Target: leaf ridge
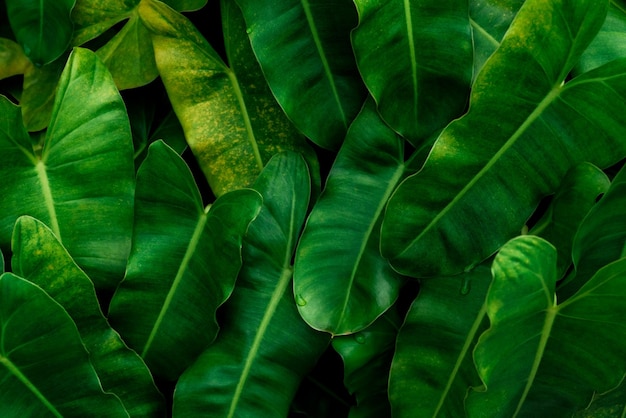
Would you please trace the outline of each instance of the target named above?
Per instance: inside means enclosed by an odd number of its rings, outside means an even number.
[[[61,237],[59,224],[55,206],[54,198],[51,190],[45,164],[41,160],[36,163],[36,170],[41,186],[45,204],[46,207],[50,216],[50,226],[52,230],[59,240],[61,242]]]
[[[410,58],[413,93],[413,112],[414,120],[417,121],[418,105],[418,85],[417,62],[416,56],[412,21],[410,0],[404,0],[405,21],[407,29],[407,34]]]

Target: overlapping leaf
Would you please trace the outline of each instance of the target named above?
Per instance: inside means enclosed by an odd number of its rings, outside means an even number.
[[[313,327],[337,335],[355,332],[365,328],[393,304],[398,295],[401,279],[380,255],[379,244],[380,217],[385,204],[393,189],[405,173],[403,139],[382,122],[376,111],[373,101],[369,100],[351,128],[330,172],[323,192],[309,217],[297,250],[294,268],[294,290],[299,301],[299,310],[304,319]]]
[[[239,190],[227,194],[205,209],[191,173],[179,155],[161,140],[153,144],[137,175],[134,239],[125,279],[118,288],[110,304],[110,321],[128,344],[142,356],[155,375],[175,380],[194,360],[216,336],[218,329],[215,317],[216,310],[229,296],[240,268],[242,237],[261,205],[261,196],[252,190]]]
[[[389,381],[389,396],[394,417],[426,416],[431,417],[454,417],[465,416],[463,401],[469,387],[480,384],[471,355],[477,338],[485,327],[486,314],[485,303],[486,292],[491,280],[489,266],[482,264],[472,271],[457,277],[421,280],[419,296],[413,303],[398,336]]]
[[[360,72],[366,85],[378,104],[379,111],[388,124],[415,144],[420,143],[447,124],[454,118],[460,116],[466,107],[472,75],[472,39],[467,0],[389,1],[376,2],[365,0],[356,0],[359,17],[359,25],[352,33],[354,52]]]
[[[8,250],[15,221],[20,215],[28,214],[46,223],[72,254],[77,263],[90,275],[97,287],[110,288],[116,286],[123,276],[130,245],[132,228],[134,181],[133,152],[129,123],[123,102],[107,70],[92,52],[77,48],[71,56],[61,79],[53,110],[52,121],[46,133],[42,150],[34,150],[31,140],[23,127],[19,108],[4,98],[0,98],[0,175],[3,180],[0,189],[0,243]]]
[[[282,153],[271,159],[254,186],[264,197],[264,206],[248,231],[243,252],[244,263],[233,294],[223,308],[223,322],[217,339],[181,377],[175,392],[174,413],[179,416],[194,416],[235,417],[246,416],[285,417],[300,381],[328,345],[329,336],[312,330],[299,316],[291,287],[292,281],[291,259],[306,215],[311,185],[307,167],[302,157],[294,153]]]
[[[35,65],[40,66],[56,60],[69,47],[73,32],[73,24],[70,18],[70,14],[76,0],[5,0],[8,15],[12,30],[17,40],[21,45],[25,53]]]
[[[588,405],[594,392],[602,393],[617,386],[626,371],[626,360],[623,355],[626,345],[626,327],[622,324],[626,309],[623,301],[626,296],[626,259],[621,259],[604,267],[572,297],[557,305],[554,291],[556,279],[556,249],[540,237],[522,236],[509,241],[496,256],[492,268],[494,276],[487,298],[487,311],[491,324],[490,328],[481,336],[474,353],[477,369],[484,383],[483,390],[470,394],[467,404],[469,415],[479,417],[552,416],[570,416],[578,409]],[[598,352],[600,342],[602,350]]]
[[[100,309],[93,284],[72,259],[47,226],[31,217],[26,216],[18,218],[14,232],[12,243],[12,271],[39,287],[64,308],[76,325],[82,341],[90,356],[91,361],[104,390],[118,396],[131,416],[142,417],[164,415],[164,400],[157,391],[149,371],[146,366],[136,353],[128,349],[117,333],[109,326]]]
[[[128,415],[119,400],[113,395],[104,393],[83,345],[75,324],[62,307],[37,286],[11,273],[4,273],[0,278],[0,370],[0,413],[3,417],[52,416],[58,417],[69,416],[128,417]]]
[[[247,26],[247,30],[253,49],[274,94],[281,106],[297,127],[314,142],[324,148],[337,149],[343,140],[349,126],[361,107],[365,96],[365,91],[358,73],[350,42],[350,32],[357,24],[358,19],[353,1],[347,0],[334,0],[326,2],[318,2],[307,0],[236,0],[243,12]]]
[[[586,160],[603,169],[626,156],[626,127],[621,121],[626,109],[626,60],[617,60],[564,83],[571,68],[603,23],[608,3],[600,1],[581,1],[577,2],[526,0],[499,48],[489,60],[474,83],[469,113],[448,126],[437,140],[422,170],[402,183],[391,198],[387,208],[382,230],[382,251],[396,269],[406,275],[429,276],[459,273],[485,259],[519,231],[542,197],[554,192],[570,168]]]

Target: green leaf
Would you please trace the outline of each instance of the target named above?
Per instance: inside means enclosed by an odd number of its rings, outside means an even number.
[[[124,105],[107,70],[92,52],[77,48],[71,56],[61,78],[49,127],[46,133],[43,148],[35,150],[22,124],[20,109],[4,98],[0,98],[0,176],[4,179],[0,186],[0,242],[4,249],[8,249],[15,220],[21,215],[27,214],[41,220],[49,226],[77,262],[94,281],[97,288],[114,288],[123,276],[130,247],[132,226],[134,183],[133,151],[129,124]]]
[[[470,12],[470,18],[474,48],[474,78],[478,75],[488,58],[495,52],[514,18],[525,0],[469,0]]]
[[[24,52],[36,66],[40,66],[52,62],[63,54],[69,46],[73,31],[73,26],[70,16],[71,11],[75,4],[75,0],[5,0],[10,24],[17,40],[23,48]]]
[[[240,190],[224,195],[211,206],[204,209],[199,192],[189,169],[179,155],[160,140],[150,146],[148,155],[138,171],[135,210],[135,224],[132,248],[125,278],[112,298],[109,314],[110,321],[130,346],[141,355],[155,375],[174,381],[214,339],[218,330],[215,315],[217,308],[229,297],[241,265],[242,236],[260,208],[261,198],[255,191]]]
[[[618,386],[626,370],[626,360],[623,355],[626,345],[626,328],[622,325],[626,309],[623,301],[626,296],[626,259],[622,259],[603,268],[574,296],[557,306],[554,292],[556,277],[556,249],[540,237],[522,236],[509,241],[496,256],[492,268],[494,278],[487,297],[487,311],[491,324],[490,328],[481,336],[474,352],[475,363],[485,387],[481,390],[470,394],[467,405],[470,416],[485,417],[547,416],[570,416],[576,410],[589,404],[594,391],[601,393]]]
[[[118,396],[131,416],[142,417],[164,415],[164,400],[157,391],[149,371],[138,355],[127,347],[116,332],[108,324],[100,309],[93,284],[75,263],[62,245],[47,226],[31,217],[23,216],[18,219],[13,235],[12,248],[13,253],[11,262],[14,273],[38,286],[63,307],[74,321],[104,390]]]
[[[359,111],[365,97],[365,90],[359,77],[350,42],[350,31],[359,23],[354,4],[351,0],[335,0],[327,2],[316,2],[308,0],[236,0],[243,11],[251,44],[275,97],[299,130],[319,146],[330,149],[337,149],[343,140],[351,121]]]
[[[392,305],[398,295],[401,279],[380,255],[379,246],[380,215],[388,198],[405,173],[403,139],[382,122],[375,108],[373,101],[369,100],[361,113],[355,120],[328,176],[325,188],[309,216],[297,250],[294,269],[294,287],[300,313],[306,322],[314,328],[338,335],[356,332],[366,327]]]
[[[75,325],[63,308],[38,287],[11,273],[5,273],[0,278],[0,372],[0,414],[4,417],[53,416],[57,417],[72,416],[128,417],[117,397],[103,392],[96,374],[90,362]]]
[[[589,47],[582,55],[579,62],[573,70],[573,74],[577,75],[598,67],[618,58],[626,57],[626,3],[622,0],[611,0],[607,17],[603,25],[598,34]]]
[[[130,17],[141,0],[76,0],[76,4],[72,12],[71,16],[75,26],[74,35],[72,41],[72,45],[81,45],[88,41],[98,37],[116,24]]]
[[[306,146],[302,139],[293,129],[272,97],[251,52],[239,10],[230,3],[224,3],[224,29],[226,36],[228,54],[234,68],[229,68],[190,22],[185,17],[161,3],[150,2],[139,6],[141,17],[152,32],[157,66],[173,107],[180,121],[191,149],[198,160],[215,195],[219,196],[228,191],[250,186],[273,154],[286,149],[303,150]]]
[[[24,52],[20,45],[10,39],[0,38],[0,79],[8,78],[12,76],[26,73],[33,65],[24,53]]]
[[[32,66],[24,73],[23,90],[20,99],[20,104],[24,127],[30,132],[35,132],[44,130],[49,125],[52,113],[59,80],[67,60],[68,56],[63,56],[49,64],[39,67]]]
[[[578,411],[572,416],[575,418],[606,418],[623,417],[626,412],[626,385],[624,380],[622,380],[619,386],[607,392],[595,394],[590,404],[585,408]]]
[[[217,339],[181,377],[175,391],[174,416],[198,416],[208,414],[217,417],[285,417],[301,379],[313,366],[328,344],[330,336],[312,330],[299,316],[291,287],[292,281],[291,260],[306,214],[311,186],[307,167],[302,157],[294,153],[281,153],[271,159],[253,187],[263,195],[264,206],[246,235],[243,253],[244,261],[234,292],[223,308],[223,324]]]
[[[198,10],[202,8],[207,4],[207,0],[165,0],[164,2],[174,9],[178,11],[193,11]]]
[[[345,386],[357,399],[357,405],[351,408],[349,418],[378,418],[391,417],[391,409],[388,398],[388,380],[396,339],[401,322],[397,309],[392,308],[365,329],[349,336],[338,336],[332,339],[332,346],[342,357],[344,364]]]
[[[351,33],[354,51],[360,72],[366,85],[378,104],[378,109],[385,121],[414,144],[420,143],[463,113],[467,103],[472,73],[472,38],[468,13],[468,0],[386,1],[355,0],[359,16],[359,26]]]
[[[472,271],[456,277],[421,280],[418,297],[413,303],[398,334],[389,383],[389,396],[394,416],[465,417],[463,401],[469,387],[480,383],[472,359],[471,354],[486,319],[485,298],[491,280],[489,266],[483,263]]]
[[[582,222],[574,238],[572,253],[575,269],[565,280],[559,288],[559,297],[565,299],[572,295],[602,267],[626,255],[626,217],[624,213],[624,208],[626,204],[626,168],[622,168],[613,180],[609,189],[602,199],[592,208]]]
[[[618,60],[564,83],[565,78],[581,53],[602,24],[609,3],[589,0],[575,2],[526,0],[499,48],[488,61],[473,86],[469,113],[449,125],[437,140],[422,170],[402,183],[391,198],[387,208],[382,230],[382,252],[399,272],[418,277],[455,274],[472,267],[492,254],[509,239],[517,234],[543,197],[555,192],[568,170],[586,160],[604,169],[626,156],[626,127],[622,122],[622,115],[626,113],[626,60]]]
[[[574,236],[584,217],[595,204],[599,196],[606,192],[610,185],[610,181],[604,172],[591,164],[583,163],[569,170],[565,177],[545,214],[529,232],[529,234],[537,235],[547,240],[557,248],[558,258],[557,277],[562,278],[572,261],[572,248]]]

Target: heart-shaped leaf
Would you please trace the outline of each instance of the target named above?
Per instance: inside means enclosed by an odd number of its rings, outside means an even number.
[[[491,324],[489,329],[481,336],[474,352],[477,369],[484,383],[482,390],[471,393],[467,402],[469,415],[479,417],[551,416],[571,416],[573,412],[588,405],[595,391],[602,393],[617,386],[626,371],[626,360],[623,355],[626,345],[626,330],[622,325],[626,310],[623,300],[626,296],[626,259],[622,259],[604,267],[571,298],[560,304],[556,303],[555,291],[557,253],[553,246],[541,238],[527,235],[510,240],[496,256],[492,268],[494,278],[487,297],[487,313]]]
[[[316,2],[308,0],[236,0],[243,11],[251,44],[265,76],[277,100],[298,129],[319,146],[330,149],[337,149],[343,140],[351,121],[359,111],[365,98],[365,90],[358,73],[350,41],[350,32],[358,23],[357,13],[352,0],[335,0],[324,2]]]
[[[241,265],[242,237],[251,221],[257,214],[261,205],[261,198],[257,192],[250,190],[239,190],[226,194],[205,209],[193,177],[182,158],[162,141],[158,141],[150,146],[149,152],[137,174],[137,182],[133,244],[125,277],[112,298],[109,315],[110,321],[127,343],[141,355],[155,375],[174,381],[214,339],[218,330],[215,314],[218,307],[229,297]]]
[[[472,73],[472,38],[468,13],[468,0],[377,1],[355,0],[359,16],[359,25],[352,33],[352,43],[360,72],[366,85],[378,104],[378,110],[389,125],[415,144],[419,144],[464,112],[467,103]]]
[[[264,205],[259,215],[250,226],[243,251],[244,263],[233,294],[224,306],[220,333],[215,341],[181,377],[176,388],[173,413],[177,416],[199,416],[208,413],[217,417],[261,416],[266,417],[283,417],[287,415],[290,403],[302,378],[313,366],[328,344],[330,336],[312,330],[299,316],[291,287],[292,281],[291,260],[306,214],[311,186],[307,167],[301,156],[291,152],[279,154],[271,159],[253,187],[263,195]]]
[[[83,345],[75,324],[63,308],[35,285],[11,273],[4,273],[0,278],[0,370],[0,415],[4,417],[51,416],[76,416],[129,417],[120,402],[114,395],[104,393]]]
[[[604,1],[558,1],[526,0],[500,46],[481,71],[473,87],[469,113],[449,125],[437,140],[422,170],[404,181],[393,194],[387,207],[382,230],[382,252],[399,272],[418,277],[457,274],[487,258],[509,239],[517,234],[543,197],[556,191],[567,171],[585,160],[603,169],[626,156],[626,127],[622,122],[622,115],[626,113],[626,59],[618,60],[564,83],[569,72],[584,49],[593,38],[604,21],[608,4]],[[550,39],[549,49],[544,39]]]
[[[23,216],[18,219],[13,236],[11,265],[14,273],[37,285],[65,309],[75,323],[104,390],[118,396],[131,416],[142,417],[164,415],[164,400],[157,391],[149,371],[138,355],[127,347],[116,332],[108,324],[100,309],[93,284],[80,268],[75,263],[48,227],[31,217]]]
[[[398,295],[401,279],[380,255],[379,244],[380,216],[393,189],[405,174],[403,139],[381,121],[373,103],[370,99],[351,127],[326,181],[325,187],[310,215],[298,246],[294,268],[294,287],[301,316],[314,328],[338,335],[356,332],[366,327],[392,305]]]
[[[73,23],[69,17],[76,0],[5,0],[10,25],[17,40],[21,45],[25,53],[35,65],[40,66],[53,61],[62,55],[69,46],[73,31]]]
[[[491,274],[488,265],[483,264],[459,277],[421,280],[418,297],[413,303],[398,334],[389,381],[389,397],[395,417],[423,416],[436,417],[440,416],[453,417],[465,416],[463,401],[470,386],[480,384],[471,355],[480,332],[485,328],[486,317],[485,300],[487,289],[491,281]]]
[[[8,250],[15,221],[21,215],[28,214],[46,223],[99,288],[113,288],[122,279],[129,251],[132,228],[134,183],[133,149],[129,124],[124,104],[107,70],[92,52],[77,48],[72,54],[64,71],[58,88],[50,125],[45,134],[43,149],[36,149],[23,126],[19,107],[13,105],[5,97],[0,97],[0,175],[3,179],[0,188],[0,244]]]

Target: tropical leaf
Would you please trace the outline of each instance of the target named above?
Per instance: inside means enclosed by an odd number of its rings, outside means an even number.
[[[9,21],[18,43],[22,46],[24,52],[37,67],[56,60],[69,47],[73,32],[73,25],[70,15],[71,11],[75,4],[75,0],[5,0]]]
[[[584,217],[595,204],[598,198],[607,191],[610,185],[610,181],[604,172],[591,164],[587,163],[582,163],[569,171],[564,178],[548,209],[529,232],[529,234],[540,236],[554,245],[558,253],[557,277],[561,279],[572,263],[572,248],[574,236]]]
[[[30,132],[34,132],[41,131],[48,127],[50,122],[60,77],[67,62],[67,56],[63,56],[49,64],[40,67],[32,66],[28,68],[24,75],[22,92],[19,103],[25,128]]]
[[[76,261],[94,281],[98,288],[113,288],[122,279],[130,247],[132,227],[134,184],[133,154],[129,123],[123,102],[107,70],[92,52],[77,48],[72,54],[63,73],[56,97],[50,125],[45,135],[43,150],[35,149],[23,126],[19,109],[4,98],[0,98],[0,175],[3,179],[0,189],[0,241],[4,249],[8,249],[15,221],[21,215],[28,214],[46,223],[72,254]]]
[[[521,236],[510,241],[498,253],[492,267],[494,278],[487,297],[487,312],[491,326],[480,338],[473,355],[477,369],[484,383],[482,390],[471,393],[467,401],[469,415],[480,417],[553,416],[570,416],[578,409],[588,405],[594,392],[601,393],[618,386],[626,371],[626,360],[623,355],[626,345],[626,328],[622,325],[626,310],[622,300],[626,297],[626,259],[622,259],[604,267],[571,298],[560,304],[556,303],[555,291],[557,253],[553,246],[539,237]],[[599,344],[603,351],[598,355]]]
[[[414,144],[419,144],[464,112],[467,103],[472,73],[472,41],[467,0],[389,1],[376,2],[365,0],[355,0],[359,17],[359,25],[352,33],[352,42],[359,69],[365,83],[378,105],[378,109],[385,121]]]
[[[575,269],[558,288],[559,297],[564,300],[575,293],[585,283],[602,267],[625,256],[626,248],[626,217],[624,211],[626,203],[626,168],[622,168],[613,180],[609,189],[599,202],[590,211],[582,222],[574,238],[572,253]]]
[[[480,384],[480,379],[476,373],[471,354],[479,335],[486,327],[485,297],[491,280],[489,266],[485,262],[471,271],[455,277],[422,280],[418,297],[413,303],[398,334],[389,381],[389,396],[394,417],[456,417],[465,416],[463,401],[469,387]]]
[[[11,273],[4,273],[0,278],[0,327],[3,331],[0,335],[0,414],[7,418],[31,416],[83,416],[124,417],[128,416],[119,400],[113,395],[104,393],[83,345],[76,327],[64,309],[37,286]]]
[[[578,63],[573,70],[573,74],[577,75],[598,67],[618,58],[622,58],[626,57],[626,2],[623,0],[611,0],[610,5],[606,19],[598,34],[587,49],[582,55]]]
[[[156,376],[174,380],[185,370],[216,336],[218,329],[215,317],[216,310],[229,296],[240,268],[242,237],[252,219],[256,216],[261,204],[261,197],[253,190],[238,190],[225,195],[205,209],[191,173],[179,155],[162,141],[157,141],[150,147],[148,155],[137,173],[137,182],[133,244],[125,277],[112,298],[108,318],[132,349],[138,352]]]
[[[127,347],[116,332],[109,326],[100,309],[93,284],[75,263],[62,245],[47,226],[31,217],[23,216],[18,219],[13,235],[11,264],[14,273],[38,286],[63,307],[74,321],[97,374],[105,391],[117,395],[124,405],[130,416],[143,417],[164,415],[165,403],[155,386],[149,371],[138,355]]]
[[[365,98],[365,91],[358,73],[350,41],[350,31],[359,23],[354,3],[349,0],[335,0],[327,2],[316,2],[308,0],[236,0],[243,11],[251,44],[265,76],[277,100],[298,129],[319,146],[330,149],[337,149],[343,140],[351,121],[359,111]]]
[[[356,332],[365,328],[393,304],[397,297],[402,280],[379,254],[379,235],[381,215],[386,202],[396,185],[405,174],[404,157],[404,141],[380,119],[373,102],[369,100],[360,114],[355,120],[328,176],[325,187],[310,215],[299,243],[294,264],[294,287],[300,313],[306,322],[314,328],[338,335]]]
[[[489,57],[495,52],[514,18],[525,0],[469,0],[470,14],[470,19],[472,30],[472,36],[474,48],[474,78],[476,77]]]
[[[391,417],[391,408],[388,398],[388,380],[396,339],[402,321],[396,309],[392,308],[386,312],[367,328],[352,335],[335,337],[332,341],[332,346],[342,357],[344,364],[344,381],[347,389],[356,396],[357,405],[351,408],[349,418],[378,418]]]
[[[7,78],[16,75],[23,74],[29,70],[33,65],[25,54],[21,46],[12,40],[4,38],[0,38],[0,79]]]
[[[622,417],[626,412],[626,385],[623,378],[619,386],[608,391],[609,392],[595,394],[590,404],[586,407],[576,412],[573,416],[575,418],[605,418]]]
[[[234,292],[223,308],[223,322],[217,339],[181,377],[175,391],[174,416],[188,416],[241,417],[245,416],[284,417],[301,379],[313,366],[328,344],[329,335],[313,331],[299,316],[291,287],[292,279],[291,262],[296,243],[306,215],[311,185],[308,170],[302,157],[294,153],[282,153],[272,158],[253,186],[263,195],[264,205],[256,220],[250,225],[243,252],[244,262]]]
[[[390,199],[382,229],[382,252],[399,272],[417,277],[455,274],[470,268],[489,256],[520,230],[544,196],[555,192],[567,172],[576,165],[586,160],[604,169],[626,156],[626,127],[621,121],[626,109],[626,60],[617,60],[564,83],[571,68],[604,21],[608,2],[590,1],[575,2],[526,0],[500,46],[484,67],[473,86],[469,113],[448,126],[437,140],[422,170],[402,183]],[[548,37],[551,41],[547,49],[545,41]]]

